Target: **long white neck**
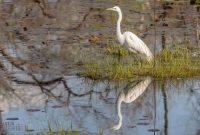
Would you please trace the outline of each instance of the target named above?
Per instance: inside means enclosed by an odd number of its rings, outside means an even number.
[[[122,19],[122,15],[121,11],[118,11],[118,15],[117,28],[116,33],[117,31],[117,35],[118,41],[121,43],[119,44],[124,44],[124,37],[121,32],[121,25],[120,27]]]
[[[121,92],[118,97],[117,100],[117,109],[118,119],[118,123],[112,127],[112,130],[117,130],[121,128],[122,122],[122,118],[121,109],[121,105],[122,101],[124,101],[125,96],[123,92]]]
[[[118,119],[118,123],[121,127],[122,122],[122,118],[121,109],[121,104],[124,99],[124,94],[125,93],[120,93],[123,94],[123,95],[120,96],[117,102],[117,112],[119,120]]]

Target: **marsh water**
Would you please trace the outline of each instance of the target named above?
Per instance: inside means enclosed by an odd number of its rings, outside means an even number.
[[[93,80],[80,75],[82,61],[94,54],[99,55],[103,45],[116,41],[115,30],[115,26],[117,15],[113,12],[104,11],[105,9],[119,4],[123,12],[122,31],[130,30],[138,35],[148,46],[154,54],[165,48],[169,48],[175,45],[187,46],[189,49],[193,50],[198,47],[197,42],[199,38],[200,28],[200,6],[191,4],[189,0],[163,1],[165,0],[131,0],[116,1],[112,0],[31,0],[0,0],[0,64],[0,134],[5,135],[27,135],[45,133],[62,129],[68,131],[72,131],[76,134],[84,135],[94,135],[103,131],[103,135],[149,135],[153,134],[160,135],[200,135],[200,78],[176,78],[163,80],[147,76],[137,77],[127,80],[110,81],[106,80]]]

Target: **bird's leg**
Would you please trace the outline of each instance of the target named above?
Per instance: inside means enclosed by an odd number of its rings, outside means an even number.
[[[139,56],[140,68],[142,68],[142,60],[141,56]]]
[[[120,60],[120,56],[121,57],[119,53],[118,57],[118,61],[117,61],[119,65]]]

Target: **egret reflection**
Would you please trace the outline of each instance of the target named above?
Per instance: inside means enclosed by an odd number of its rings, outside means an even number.
[[[151,82],[151,78],[149,77],[148,77],[144,78],[144,79],[140,81],[136,84],[132,82],[127,85],[124,90],[119,93],[116,103],[116,107],[118,118],[118,123],[111,128],[113,130],[117,130],[121,128],[122,124],[122,119],[121,108],[121,104],[122,102],[129,103],[133,102],[134,101],[139,97],[141,96],[139,95],[142,95],[147,88]]]

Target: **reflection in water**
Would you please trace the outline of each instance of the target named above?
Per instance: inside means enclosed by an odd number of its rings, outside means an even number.
[[[0,135],[4,135],[3,120],[2,117],[2,111],[0,109]]]
[[[118,117],[119,118],[118,123],[112,127],[113,130],[117,130],[120,129],[120,128],[122,124],[122,119],[121,108],[121,104],[122,102],[129,103],[133,102],[135,100],[141,95],[143,94],[143,93],[147,88],[151,82],[151,78],[150,77],[146,77],[145,79],[136,84],[137,85],[131,86],[133,85],[132,83],[128,84],[124,91],[120,92],[117,99],[117,106],[116,104]]]
[[[163,97],[164,109],[164,134],[167,135],[168,135],[168,105],[167,98],[166,87],[166,83],[164,82],[162,82],[162,93]]]
[[[48,131],[48,123],[49,121],[55,131],[57,122],[61,123],[61,124],[65,130],[79,130],[89,135],[93,135],[102,129],[105,135],[116,135],[119,133],[127,135],[134,133],[136,135],[150,135],[154,134],[171,135],[179,134],[183,135],[194,134],[198,131],[199,119],[200,84],[198,79],[194,83],[190,80],[173,86],[173,82],[165,81],[155,81],[155,88],[149,87],[147,91],[145,91],[151,81],[151,79],[147,77],[137,82],[126,83],[128,82],[121,82],[120,85],[115,82],[104,83],[100,82],[94,84],[92,80],[91,82],[75,77],[63,77],[61,80],[57,78],[58,85],[52,84],[52,81],[41,81],[41,86],[51,91],[42,92],[39,86],[34,83],[23,86],[15,86],[15,94],[7,93],[8,95],[4,94],[4,99],[0,104],[2,111],[2,122],[4,126],[4,130],[9,134],[16,135],[26,134],[30,133],[34,134]],[[115,109],[114,105],[117,97],[117,112],[119,116],[119,120],[115,127],[120,128],[122,121],[122,115],[121,111],[123,111],[123,118],[124,122],[123,126],[120,130],[110,133],[110,127],[113,127],[115,113]],[[124,109],[121,109],[121,102],[129,103],[134,101],[133,105],[125,104],[123,105]],[[69,90],[66,89],[62,86],[68,84]],[[186,125],[188,128],[186,133],[185,129]],[[3,95],[3,90],[2,89],[0,95]],[[156,112],[156,116],[152,115]],[[140,101],[141,94],[143,95]]]
[[[100,45],[106,43],[108,39],[113,40],[114,35],[111,35],[113,22],[106,19],[113,17],[104,12],[106,7],[110,7],[114,3],[120,5],[127,16],[124,19],[124,26],[131,26],[126,29],[134,29],[137,34],[145,35],[143,39],[151,48],[155,44],[153,39],[157,34],[156,49],[157,52],[162,48],[166,48],[175,43],[179,44],[184,43],[189,39],[196,46],[196,37],[198,41],[200,37],[199,12],[200,8],[189,5],[189,1],[164,1],[156,0],[155,5],[152,0],[143,1],[139,0],[134,1],[126,0],[118,2],[114,0],[109,1],[105,0],[80,0],[76,1],[68,0],[38,0],[28,1],[0,0],[0,11],[1,37],[0,53],[1,57],[0,62],[0,75],[3,76],[0,80],[0,132],[5,131],[9,134],[15,135],[28,134],[36,134],[36,132],[44,132],[48,131],[48,121],[54,113],[56,122],[61,122],[66,130],[71,129],[78,129],[85,132],[90,135],[95,133],[102,129],[105,135],[116,135],[117,133],[109,133],[109,128],[113,125],[112,116],[114,109],[113,105],[116,97],[116,91],[111,89],[104,88],[102,82],[97,86],[83,88],[83,82],[78,79],[73,79],[69,76],[69,70],[77,58],[82,53],[90,54],[93,47],[96,53],[96,46],[91,46],[87,39],[92,35],[103,35]],[[188,90],[189,88],[184,86],[184,82],[181,88],[175,87],[171,87],[172,83],[165,82],[162,87],[155,87],[154,92],[155,101],[151,100],[153,91],[151,88],[146,92],[147,96],[141,101],[144,106],[134,107],[137,103],[125,109],[128,114],[123,117],[127,125],[123,125],[125,130],[121,134],[149,135],[148,129],[156,126],[159,130],[156,134],[184,135],[193,134],[200,134],[199,128],[200,102],[200,94],[199,90],[193,90],[193,95]],[[118,129],[122,124],[121,105],[122,101],[129,103],[135,100],[143,93],[150,82],[150,78],[146,78],[135,86],[132,82],[124,91],[119,94],[117,101],[117,112],[119,116]],[[148,124],[138,125],[133,129],[129,127],[130,125],[127,120],[132,117],[135,120],[140,118],[139,123],[148,121]],[[148,112],[152,114],[153,103],[155,102],[157,116],[145,117],[145,107],[149,107]],[[199,89],[199,79],[192,83],[191,79],[188,83],[192,87],[198,84]],[[156,21],[156,35],[153,30],[154,21]],[[155,8],[155,20],[152,18],[154,6]],[[55,121],[51,121],[52,126]],[[155,135],[155,127],[153,131]],[[156,123],[151,122],[156,120]],[[132,112],[135,108],[134,114]]]

